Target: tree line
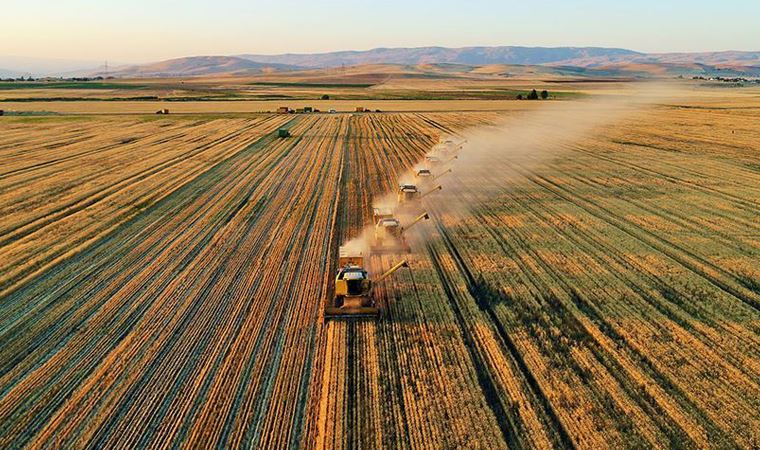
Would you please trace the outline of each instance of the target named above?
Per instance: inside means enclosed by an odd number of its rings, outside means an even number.
[[[539,98],[545,100],[549,97],[549,94],[547,90],[542,90],[539,95],[539,93],[534,88],[530,93],[525,96],[522,94],[518,94],[516,97],[517,100],[521,100],[525,99],[532,100],[538,100]]]

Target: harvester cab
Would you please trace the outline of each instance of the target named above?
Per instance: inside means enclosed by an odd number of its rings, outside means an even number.
[[[426,168],[419,168],[417,171],[416,176],[419,178],[428,178],[432,177],[432,174],[430,170]]]
[[[402,184],[399,186],[398,197],[398,203],[401,204],[407,203],[419,198],[420,192],[415,184]]]
[[[399,220],[395,218],[382,218],[375,224],[374,235],[374,240],[373,244],[370,248],[370,252],[379,254],[392,253],[410,252],[411,250],[402,237],[402,228]]]
[[[375,207],[373,210],[373,223],[376,223],[382,219],[388,219],[393,218],[393,210],[390,208]]]
[[[379,220],[375,226],[374,243],[370,248],[370,252],[379,254],[396,253],[410,253],[411,249],[404,234],[421,221],[430,219],[429,214],[426,212],[418,216],[407,225],[402,227],[399,220],[395,218],[385,219]]]
[[[325,319],[338,318],[359,318],[366,317],[375,318],[379,316],[381,310],[372,294],[373,287],[387,278],[402,267],[408,267],[408,262],[404,260],[398,263],[375,280],[371,279],[365,265],[365,255],[361,252],[352,251],[342,246],[339,250],[339,268],[335,279],[334,294],[332,300],[327,300],[324,306],[324,315]]]
[[[456,153],[463,149],[464,144],[468,141],[464,140],[458,143],[451,139],[446,139],[441,141],[436,147],[437,151],[443,155],[448,156]]]
[[[401,236],[401,232],[402,228],[399,220],[395,218],[383,218],[378,221],[375,227],[375,234],[376,238],[380,239],[389,238],[398,238]]]

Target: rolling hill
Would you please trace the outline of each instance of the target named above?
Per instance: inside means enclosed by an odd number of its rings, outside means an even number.
[[[472,47],[456,48],[434,47],[404,48],[380,48],[364,51],[347,51],[313,54],[255,55],[238,55],[243,58],[258,62],[275,63],[317,68],[371,64],[405,64],[410,65],[440,63],[464,64],[474,66],[493,64],[512,64],[525,65],[558,64],[578,60],[620,60],[645,55],[634,51],[614,48],[584,47],[560,47],[554,48],[532,47],[502,46],[498,47]]]
[[[278,71],[299,69],[299,67],[284,64],[265,62],[256,62],[244,58],[232,56],[198,56],[174,59],[142,65],[136,65],[117,68],[117,70],[110,72],[110,75],[118,77],[161,77],[194,76],[217,74],[254,74]]]
[[[559,47],[555,48],[502,46],[498,47],[475,47],[455,48],[433,47],[407,48],[381,48],[365,51],[346,51],[312,54],[213,56],[187,57],[149,64],[121,68],[112,74],[119,77],[197,76],[219,74],[248,75],[299,70],[329,69],[342,67],[391,65],[409,68],[423,68],[422,72],[430,72],[424,68],[438,66],[434,72],[471,73],[476,67],[491,66],[517,67],[522,66],[536,67],[535,72],[575,76],[649,77],[654,76],[760,76],[760,52],[741,52],[735,51],[696,53],[671,53],[649,54],[618,48],[583,47]]]

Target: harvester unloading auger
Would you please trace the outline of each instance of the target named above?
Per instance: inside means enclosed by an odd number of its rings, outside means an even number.
[[[442,186],[440,185],[437,186],[419,197],[420,200],[426,197],[435,192],[442,190]]]
[[[448,169],[448,170],[442,172],[435,176],[431,179],[431,182],[436,180],[445,175],[452,172],[452,169]]]
[[[434,166],[445,165],[458,159],[458,154],[445,160],[441,160],[441,158],[434,154],[428,154],[425,158],[426,162]]]
[[[335,290],[333,298],[325,304],[324,315],[325,319],[342,318],[360,318],[364,317],[375,318],[379,316],[380,310],[373,295],[373,288],[378,284],[386,279],[402,267],[408,267],[408,263],[405,259],[399,262],[375,279],[371,279],[365,265],[365,256],[360,252],[353,252],[342,246],[339,251],[339,269],[335,281]]]

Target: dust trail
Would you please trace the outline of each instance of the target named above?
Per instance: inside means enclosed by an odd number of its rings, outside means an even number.
[[[493,196],[523,179],[520,173],[540,171],[542,167],[567,153],[572,146],[610,126],[620,123],[635,114],[643,112],[659,103],[663,103],[683,95],[684,91],[678,84],[642,84],[618,95],[597,96],[588,100],[548,103],[537,109],[507,118],[493,125],[465,131],[460,137],[452,137],[455,147],[459,146],[457,140],[463,141],[461,150],[447,153],[434,148],[433,153],[441,159],[456,154],[458,159],[445,166],[454,170],[439,180],[443,187],[443,191],[426,198],[420,207],[434,211],[444,221],[452,220],[470,212],[477,205],[488,202]],[[420,226],[414,240],[424,239],[433,230],[428,226]]]

